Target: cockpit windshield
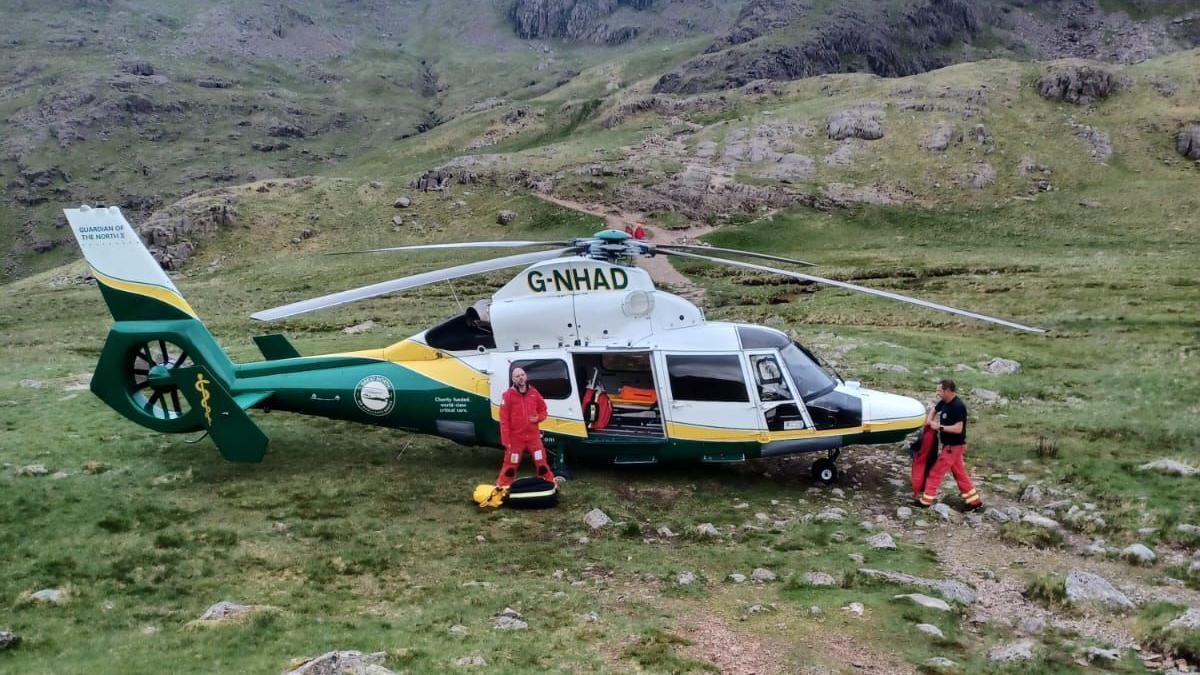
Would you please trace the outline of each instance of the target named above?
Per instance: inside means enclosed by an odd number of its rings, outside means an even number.
[[[827,373],[821,367],[811,355],[796,343],[792,342],[785,347],[780,348],[780,354],[797,388],[801,398],[806,402],[827,392],[836,386],[835,380]]]

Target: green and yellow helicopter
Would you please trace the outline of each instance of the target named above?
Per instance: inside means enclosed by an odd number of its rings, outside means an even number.
[[[659,255],[712,262],[826,284],[1033,332],[1042,329],[884,291],[789,270],[719,257],[730,254],[803,267],[811,263],[758,253],[679,244],[653,244],[612,229],[569,241],[494,241],[393,247],[374,252],[465,248],[533,250],[401,278],[258,312],[252,318],[268,321],[461,277],[515,267],[525,268],[497,292],[461,314],[402,341],[378,349],[304,357],[279,333],[254,338],[265,360],[236,364],[228,357],[116,207],[64,210],[114,320],[91,383],[91,390],[114,410],[144,427],[166,433],[207,431],[225,460],[259,463],[267,452],[268,438],[246,411],[255,408],[314,415],[444,437],[465,445],[500,447],[498,407],[513,369],[521,366],[546,400],[549,417],[541,426],[558,474],[572,457],[627,464],[685,461],[726,463],[798,453],[820,453],[812,472],[822,483],[837,480],[836,460],[844,445],[895,442],[923,425],[926,410],[916,399],[869,389],[831,374],[808,350],[775,328],[706,320],[701,310],[684,298],[656,289],[647,273],[633,264],[637,258]]]

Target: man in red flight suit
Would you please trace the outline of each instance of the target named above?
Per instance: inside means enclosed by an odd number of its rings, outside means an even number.
[[[513,484],[523,454],[527,452],[532,455],[538,477],[554,483],[556,479],[546,459],[546,451],[542,442],[538,424],[547,418],[547,408],[544,400],[536,388],[529,384],[527,375],[523,369],[515,368],[512,372],[512,386],[504,393],[500,410],[501,443],[504,449],[504,459],[496,485],[501,488]]]
[[[964,460],[966,446],[967,412],[965,405],[956,393],[956,385],[953,380],[945,379],[940,381],[937,390],[939,402],[930,412],[927,425],[940,434],[941,450],[936,462],[924,482],[923,491],[913,505],[920,507],[930,507],[936,500],[941,483],[947,472],[952,472],[968,511],[982,508],[982,501],[967,472]]]

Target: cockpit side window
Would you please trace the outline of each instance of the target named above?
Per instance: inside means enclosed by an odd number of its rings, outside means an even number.
[[[666,360],[671,393],[674,400],[685,401],[749,402],[749,395],[743,375],[741,361],[737,354],[727,355],[667,355]]]
[[[793,400],[792,394],[781,369],[775,356],[767,354],[751,355],[751,363],[759,393],[759,399],[764,403]]]
[[[827,373],[795,343],[790,343],[780,350],[780,354],[802,399],[807,401],[820,396],[836,386],[834,379]]]

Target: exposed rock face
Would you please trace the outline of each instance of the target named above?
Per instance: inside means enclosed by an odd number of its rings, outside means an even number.
[[[1176,149],[1178,153],[1189,159],[1196,160],[1200,160],[1200,124],[1195,124],[1184,127],[1178,132],[1176,140]]]
[[[1106,98],[1116,92],[1121,86],[1118,78],[1111,70],[1099,66],[1087,65],[1057,66],[1042,77],[1038,85],[1039,94],[1044,98],[1080,105],[1084,105]]]
[[[167,270],[178,270],[198,249],[202,241],[215,235],[220,229],[232,226],[237,220],[236,206],[238,201],[236,195],[201,193],[184,199],[155,213],[147,220],[134,228],[143,239],[155,260]]]
[[[710,46],[710,52],[689,61],[659,79],[655,86],[655,92],[688,93],[737,87],[759,79],[792,80],[820,74],[852,70],[865,71],[888,77],[896,77],[923,72],[949,64],[952,60],[943,50],[956,42],[970,39],[979,31],[980,19],[975,5],[965,0],[921,0],[902,10],[890,11],[871,5],[863,9],[841,8],[811,30],[797,43],[789,41],[780,46],[761,46],[744,44],[768,31],[786,27],[804,17],[806,8],[797,2],[769,0],[747,5],[733,30]]]
[[[640,30],[638,26],[611,27],[603,20],[623,6],[639,11],[652,5],[652,0],[517,0],[509,7],[508,18],[518,36],[523,39],[550,39],[557,38],[609,45],[618,45],[636,38]]]
[[[439,191],[444,190],[449,186],[454,175],[452,171],[444,167],[426,171],[424,174],[410,183],[410,188],[417,189],[424,191]]]

